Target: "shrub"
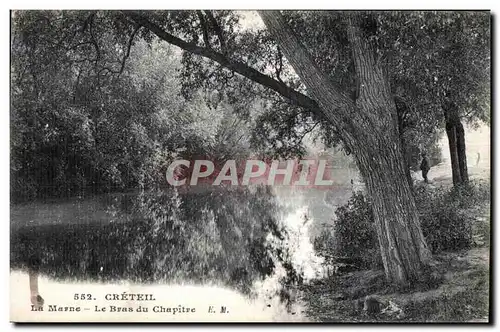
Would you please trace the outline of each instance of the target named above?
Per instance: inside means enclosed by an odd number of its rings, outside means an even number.
[[[468,249],[472,243],[472,217],[468,215],[464,208],[470,205],[466,201],[471,199],[473,189],[453,188],[449,191],[442,188],[429,189],[425,186],[420,186],[415,188],[415,197],[417,206],[420,213],[421,226],[425,238],[432,252],[435,253],[442,251]]]
[[[360,192],[354,194],[346,204],[337,208],[336,212],[337,218],[334,224],[334,239],[332,248],[334,257],[347,259],[360,268],[372,268],[381,266],[381,260],[378,243],[371,206],[363,194]]]
[[[472,182],[467,185],[449,189],[441,188],[432,188],[426,185],[415,186],[414,191],[416,203],[420,216],[422,231],[430,248],[433,253],[466,249],[470,248],[473,242],[472,231],[473,213],[467,210],[490,198],[490,188],[488,183],[481,182],[477,183]],[[343,258],[355,263],[360,268],[372,268],[381,266],[381,260],[377,236],[370,201],[360,192],[353,195],[347,204],[339,207],[336,211],[337,218],[333,227],[333,237],[331,230],[324,229],[321,234],[315,241],[315,248],[320,254],[337,258]]]
[[[454,186],[451,190],[449,194],[449,200],[454,203],[460,208],[470,208],[481,204],[491,199],[490,186],[489,181],[472,181],[472,180],[467,183],[459,186]]]

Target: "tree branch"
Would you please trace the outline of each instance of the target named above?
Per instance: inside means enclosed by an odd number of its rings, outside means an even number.
[[[203,14],[201,10],[197,10],[196,12],[198,17],[200,21],[200,23],[203,33],[203,38],[205,45],[205,47],[210,48],[211,48],[209,40],[209,37],[206,22],[203,16]]]
[[[132,44],[135,37],[141,27],[139,24],[138,26],[136,26],[130,37],[127,47],[126,53],[123,58],[121,63],[121,67],[119,72],[120,74],[123,72],[125,65],[126,60],[129,58]]]
[[[210,49],[205,48],[192,44],[172,35],[164,30],[159,26],[149,20],[145,17],[133,11],[124,11],[122,12],[136,23],[146,28],[155,34],[161,39],[186,51],[210,59],[235,72],[255,82],[273,90],[291,101],[294,104],[309,109],[313,112],[321,114],[321,110],[315,100],[266,75],[243,63],[229,59],[222,54]]]
[[[327,111],[323,112],[328,121],[339,129],[351,124],[355,121],[352,116],[352,111],[355,107],[353,100],[349,97],[345,91],[329,80],[313,61],[305,48],[283,17],[279,11],[262,10],[258,12],[266,26],[280,47],[283,53],[314,99]]]
[[[127,45],[127,49],[120,63],[120,69],[117,71],[107,67],[102,68],[99,72],[98,75],[102,72],[106,70],[110,72],[111,73],[120,75],[124,70],[126,62],[130,55],[131,48],[135,36],[141,27],[140,25],[137,25],[130,37]]]
[[[95,13],[91,14],[90,23],[89,29],[92,43],[93,43],[96,54],[95,62],[94,63],[96,67],[98,62],[101,56],[100,49],[97,41],[94,35],[93,29],[94,25]]]
[[[225,40],[223,34],[223,32],[216,20],[211,11],[207,10],[204,10],[204,11],[208,18],[214,30],[218,37],[221,49],[224,55],[226,53],[225,44]]]
[[[305,130],[295,143],[293,146],[291,146],[289,150],[292,151],[295,149],[298,149],[299,147],[302,143],[306,135],[312,132],[320,123],[319,121],[315,123],[312,126]]]
[[[283,68],[283,64],[282,53],[278,45],[277,50],[277,64],[275,64],[275,67],[277,80],[283,83],[283,82],[280,76]]]

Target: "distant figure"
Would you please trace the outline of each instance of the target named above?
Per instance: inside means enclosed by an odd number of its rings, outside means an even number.
[[[420,169],[422,172],[422,177],[424,178],[424,182],[428,184],[428,180],[427,175],[430,169],[429,162],[426,156],[426,153],[422,153],[422,161],[420,165]]]
[[[478,151],[477,154],[476,166],[478,166],[478,165],[480,161],[480,154]]]

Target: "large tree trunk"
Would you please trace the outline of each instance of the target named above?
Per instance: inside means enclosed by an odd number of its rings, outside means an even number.
[[[445,126],[448,139],[450,155],[450,159],[452,171],[452,177],[454,186],[463,182],[461,177],[458,159],[457,141],[457,137],[455,127],[451,124],[447,122]]]
[[[467,164],[466,152],[465,137],[465,133],[464,128],[460,120],[459,120],[456,126],[457,148],[458,160],[459,166],[462,182],[468,182],[469,178]]]
[[[452,172],[453,184],[458,186],[469,181],[466,155],[465,136],[464,128],[460,120],[456,106],[452,103],[447,103],[443,106],[445,117],[445,127],[448,139]]]
[[[419,278],[422,268],[430,262],[431,256],[421,230],[416,206],[406,176],[404,159],[399,138],[396,109],[386,77],[374,58],[375,53],[358,25],[356,18],[348,23],[348,34],[350,43],[353,49],[353,57],[360,84],[359,98],[355,101],[347,99],[316,66],[279,13],[261,11],[260,15],[282,49],[284,53],[310,94],[319,104],[324,116],[335,128],[340,135],[345,145],[352,150],[361,173],[367,185],[367,189],[373,204],[373,209],[385,272],[387,279],[399,285],[406,285]]]
[[[374,215],[386,278],[390,281],[401,284],[410,283],[418,279],[424,265],[431,260],[431,256],[420,228],[420,223],[411,189],[405,176],[405,167],[401,160],[402,156],[392,141],[380,133],[374,141],[378,141],[377,146],[364,145],[359,147],[356,156],[360,170],[366,182],[368,193],[372,201]]]

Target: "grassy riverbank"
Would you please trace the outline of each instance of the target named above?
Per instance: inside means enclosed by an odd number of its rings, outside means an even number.
[[[435,263],[427,283],[415,287],[409,291],[401,291],[386,282],[382,270],[370,270],[356,271],[335,275],[315,281],[303,287],[303,300],[307,305],[307,314],[313,321],[332,322],[382,322],[488,322],[489,304],[490,201],[485,199],[477,205],[465,208],[462,212],[473,218],[472,230],[473,234],[473,243],[471,248],[466,250],[441,252],[434,255]],[[358,303],[364,300],[367,296],[375,297],[381,304],[381,312],[368,316]],[[439,183],[435,183],[435,188],[439,187]]]

